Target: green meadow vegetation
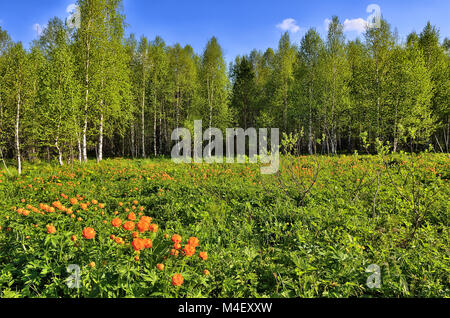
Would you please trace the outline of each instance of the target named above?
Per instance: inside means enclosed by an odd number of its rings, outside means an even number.
[[[401,154],[302,157],[282,156],[280,173],[273,175],[261,175],[256,164],[176,164],[167,159],[151,160],[135,160],[117,159],[83,165],[76,164],[57,167],[46,164],[27,165],[22,176],[9,176],[4,170],[1,175],[0,230],[0,288],[3,297],[449,297],[449,291],[449,165],[448,155],[427,153],[413,155]],[[138,232],[138,237],[152,239],[153,247],[137,251],[133,243],[136,232],[113,226],[111,221],[118,217],[124,222],[130,219],[130,213],[151,217],[158,231]],[[189,256],[181,249],[175,254],[172,239],[175,234],[180,235],[182,248],[191,237],[197,237],[200,243],[194,255]],[[80,266],[80,289],[70,289],[67,284],[69,263]],[[381,268],[381,286],[369,289],[367,282],[372,273],[365,271],[373,263]],[[83,238],[83,230],[88,227],[96,230],[95,238]],[[185,282],[180,286],[173,286],[174,274],[181,274]],[[122,238],[123,243],[117,243],[110,235]],[[207,259],[199,257],[199,251],[207,253]],[[49,230],[48,225],[54,226],[55,232]]]

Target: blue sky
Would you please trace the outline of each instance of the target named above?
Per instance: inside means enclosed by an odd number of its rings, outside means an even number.
[[[134,32],[139,38],[142,33],[152,39],[159,34],[169,46],[178,42],[183,45],[189,44],[200,54],[209,38],[216,36],[223,48],[228,62],[232,61],[236,55],[249,53],[253,48],[264,50],[269,47],[276,47],[279,39],[284,30],[290,30],[292,40],[298,43],[306,30],[310,27],[315,27],[321,34],[325,35],[326,20],[337,14],[343,23],[346,19],[346,35],[350,40],[358,36],[358,30],[369,15],[366,11],[367,6],[373,3],[379,5],[382,14],[394,28],[396,27],[402,39],[413,30],[420,32],[429,20],[441,30],[441,38],[450,37],[450,0],[371,0],[367,1],[343,0],[199,0],[124,0],[125,12],[129,26],[127,33]],[[65,10],[75,0],[0,0],[0,26],[8,31],[15,41],[21,41],[27,45],[37,36],[37,30],[45,26],[48,20],[54,16],[65,18],[69,15]]]

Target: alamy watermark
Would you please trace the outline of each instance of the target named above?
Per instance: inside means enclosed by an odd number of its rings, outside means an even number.
[[[268,147],[269,137],[267,128],[263,128],[258,131],[254,128],[249,128],[245,131],[241,128],[227,128],[225,140],[222,130],[215,128],[209,128],[203,133],[202,121],[197,119],[194,123],[194,139],[192,142],[191,131],[185,128],[178,128],[173,131],[171,137],[172,141],[177,141],[177,143],[172,149],[171,156],[173,161],[177,163],[224,163],[231,164],[236,163],[267,164],[269,165],[261,167],[261,174],[275,174],[279,169],[279,128],[274,128],[270,129],[270,138],[271,148],[269,152]],[[203,148],[204,141],[210,142]],[[226,156],[224,156],[224,147],[225,145]],[[248,149],[248,157],[245,150]]]

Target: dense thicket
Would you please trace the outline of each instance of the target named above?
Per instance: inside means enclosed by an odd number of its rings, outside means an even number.
[[[203,119],[203,128],[212,127],[279,127],[298,153],[315,153],[334,154],[363,149],[363,140],[373,141],[379,139],[390,143],[393,150],[418,151],[433,144],[435,151],[449,152],[450,114],[449,110],[450,72],[449,39],[440,42],[438,29],[428,23],[421,34],[411,33],[405,42],[400,42],[388,23],[382,19],[381,27],[367,30],[363,38],[347,42],[339,18],[333,17],[326,39],[322,39],[314,29],[310,29],[299,43],[292,43],[287,32],[282,36],[276,50],[270,48],[263,52],[255,50],[244,56],[239,56],[227,69],[222,50],[216,38],[210,39],[201,55],[196,54],[190,46],[182,47],[178,44],[168,47],[159,36],[152,41],[143,36],[138,41],[134,35],[125,38],[125,19],[121,0],[78,0],[82,24],[76,29],[72,29],[58,18],[52,19],[38,40],[34,41],[29,50],[11,40],[6,31],[0,29],[0,151],[2,158],[15,158],[20,173],[22,160],[57,159],[59,163],[88,160],[91,156],[100,161],[106,156],[148,157],[169,154],[172,146],[171,131],[178,127],[193,128],[194,119]]]

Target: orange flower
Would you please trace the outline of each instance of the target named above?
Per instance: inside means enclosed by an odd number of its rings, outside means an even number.
[[[152,222],[152,218],[147,216],[142,216],[140,220],[141,221],[146,222],[150,224]]]
[[[175,243],[180,243],[182,241],[182,237],[180,235],[176,234],[175,233],[172,237],[172,241]]]
[[[139,251],[145,248],[145,244],[143,239],[135,238],[132,242],[131,244],[133,247],[135,251]]]
[[[95,262],[91,262],[90,264],[89,262],[89,267],[94,268],[95,268],[96,265]]]
[[[206,269],[203,271],[203,273],[205,276],[209,276],[210,275],[210,271]]]
[[[151,239],[146,238],[145,240],[144,238],[144,242],[145,248],[152,248],[153,243]]]
[[[75,198],[71,198],[70,201],[70,202],[72,205],[76,205],[78,202],[79,201]]]
[[[122,222],[123,221],[119,218],[116,218],[112,220],[111,223],[113,226],[117,228],[121,226]]]
[[[208,255],[207,252],[201,252],[200,251],[199,256],[201,259],[206,261],[208,259]]]
[[[163,264],[157,264],[157,266],[156,266],[158,270],[163,271],[165,267],[165,265]]]
[[[111,236],[110,234],[110,239],[113,240],[115,240],[116,237],[113,233]]]
[[[194,247],[198,247],[199,245],[199,241],[197,237],[191,237],[190,239],[189,237],[188,244],[193,246]]]
[[[52,225],[47,225],[47,230],[49,234],[53,234],[56,233],[56,228]]]
[[[195,254],[195,247],[191,245],[190,246],[189,244],[184,247],[183,251],[187,257],[191,256]]]
[[[157,224],[152,224],[149,226],[149,230],[154,233],[155,233],[157,232],[159,227],[158,226]]]
[[[105,204],[101,203],[98,205],[100,209],[101,209],[105,208]]]
[[[89,240],[94,238],[96,234],[95,230],[92,228],[85,228],[82,233],[84,238]]]
[[[134,200],[133,203],[134,205],[138,205],[140,203],[136,200]]]
[[[170,253],[170,255],[174,256],[178,256],[179,252],[178,250],[174,249],[172,249]]]
[[[126,222],[123,226],[124,229],[128,231],[130,231],[134,230],[135,226],[135,224],[131,221],[127,221],[129,222]]]
[[[73,235],[72,235],[71,239],[73,242],[77,241],[77,236]]]
[[[119,244],[124,244],[124,242],[122,238],[118,237],[116,237],[115,240],[116,243]]]
[[[123,205],[123,203],[121,202],[119,202],[119,206],[122,207]]]
[[[137,223],[137,227],[139,231],[139,232],[143,233],[149,230],[149,226],[150,226],[148,222],[142,220]]]
[[[135,221],[136,220],[136,216],[135,213],[131,212],[133,213],[131,213],[128,215],[128,219],[131,221]]]
[[[82,210],[87,210],[88,206],[87,204],[83,203],[81,203],[80,206]]]
[[[181,249],[181,244],[179,243],[174,243],[174,249],[178,250]]]
[[[184,283],[184,279],[182,275],[180,274],[175,274],[172,278],[172,285],[175,286],[180,286]]]
[[[139,233],[137,232],[133,232],[132,235],[133,238],[138,238],[139,237]]]
[[[91,201],[93,205],[97,205],[98,203],[98,201],[97,200],[93,200]]]

